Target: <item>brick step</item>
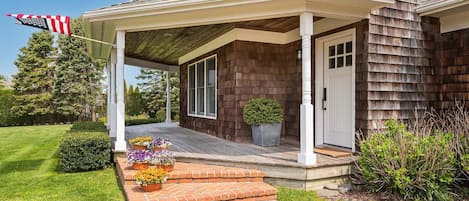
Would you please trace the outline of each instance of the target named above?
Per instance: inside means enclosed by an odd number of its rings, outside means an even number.
[[[256,170],[228,167],[211,165],[207,165],[190,163],[176,162],[176,164],[173,171],[168,173],[168,177],[167,184],[176,183],[206,183],[210,182],[214,183],[227,182],[263,182],[264,173],[260,171]],[[117,160],[118,170],[121,178],[121,182],[126,185],[135,185],[134,176],[137,171],[131,169],[131,167],[125,164],[125,158],[118,157]]]
[[[161,190],[153,192],[143,192],[139,186],[135,185],[124,185],[125,192],[128,199],[134,201],[140,200],[151,201],[167,201],[171,200],[188,201],[217,201],[221,200],[240,201],[269,201],[278,200],[276,195],[277,191],[274,187],[262,182],[226,182],[224,183],[192,183],[170,184],[163,184],[163,188]]]

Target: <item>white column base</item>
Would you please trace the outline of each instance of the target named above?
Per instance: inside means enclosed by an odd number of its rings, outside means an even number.
[[[126,152],[127,150],[127,144],[125,140],[123,140],[117,141],[116,139],[115,144],[115,152]]]
[[[300,152],[298,155],[298,163],[305,165],[312,165],[316,164],[316,155],[314,152],[314,106],[311,104],[301,104],[300,109]]]

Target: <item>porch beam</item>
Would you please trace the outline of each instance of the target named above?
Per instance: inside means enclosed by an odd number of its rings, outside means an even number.
[[[314,152],[314,107],[311,102],[312,102],[312,92],[311,87],[312,83],[311,72],[311,65],[312,61],[311,52],[311,39],[313,32],[313,16],[312,12],[305,12],[300,15],[300,34],[302,38],[302,103],[300,107],[300,152],[298,155],[298,163],[305,165],[312,165],[316,164],[316,155]]]
[[[125,31],[117,31],[116,36],[117,48],[116,52],[117,56],[116,69],[116,97],[117,101],[116,120],[116,131],[115,152],[126,152],[125,129],[125,114],[124,91],[124,65],[125,35]]]
[[[164,71],[168,71],[175,72],[179,71],[179,66],[177,65],[170,65],[156,62],[140,59],[126,56],[125,59],[125,64],[135,66],[147,68],[160,70]]]
[[[170,84],[170,72],[167,71],[166,74],[166,123],[170,123],[172,122],[171,117],[171,100],[170,95],[171,97]]]
[[[117,127],[116,120],[116,112],[117,108],[116,101],[116,70],[117,54],[116,49],[112,49],[111,51],[110,62],[110,115],[108,118],[110,122],[110,137],[115,138],[116,136],[116,125]]]

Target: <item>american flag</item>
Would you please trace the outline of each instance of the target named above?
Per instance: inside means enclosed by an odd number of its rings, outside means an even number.
[[[15,17],[19,24],[30,26],[46,30],[51,30],[49,31],[60,33],[60,34],[71,35],[70,26],[70,17],[68,16],[62,16],[58,15],[54,16],[47,15],[47,16],[34,15],[14,14],[7,14],[7,16]]]

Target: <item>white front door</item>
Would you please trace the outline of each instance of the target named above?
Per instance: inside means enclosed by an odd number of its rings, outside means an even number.
[[[328,144],[348,148],[353,148],[355,127],[354,122],[354,114],[355,110],[354,105],[354,83],[355,61],[354,34],[343,35],[324,40],[322,44],[322,53],[323,57],[322,68],[322,94],[321,105],[316,105],[317,109],[322,110],[323,128],[323,144]]]

